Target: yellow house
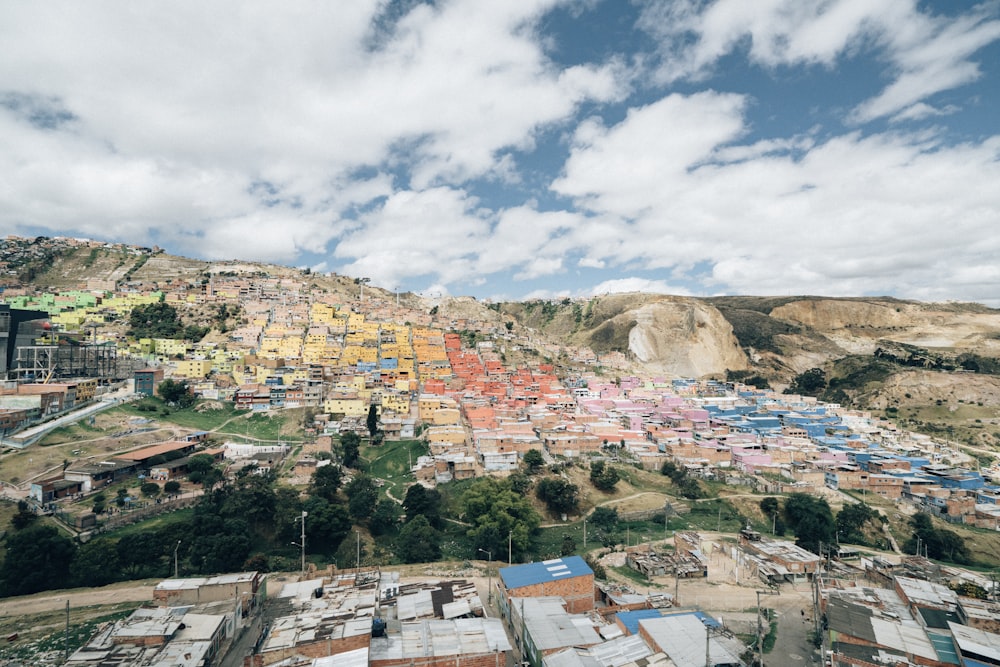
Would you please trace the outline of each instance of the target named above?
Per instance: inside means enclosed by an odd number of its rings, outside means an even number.
[[[326,399],[323,404],[323,409],[325,413],[332,414],[342,414],[346,416],[362,416],[368,413],[364,403],[360,398],[354,397],[341,397],[331,396]]]
[[[170,356],[183,355],[187,353],[190,344],[186,340],[155,338],[153,341],[156,354],[163,356]]]
[[[176,368],[175,375],[185,378],[204,378],[211,372],[213,364],[213,360],[206,359],[202,360],[187,360],[179,361]]]
[[[384,411],[391,411],[396,413],[405,415],[409,414],[410,408],[410,400],[408,395],[403,395],[392,393],[388,393],[381,396],[381,406]]]

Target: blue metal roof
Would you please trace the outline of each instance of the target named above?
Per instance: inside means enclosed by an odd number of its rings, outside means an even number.
[[[510,590],[536,584],[549,582],[567,578],[593,574],[592,570],[581,557],[574,555],[556,559],[518,565],[500,569],[499,574],[506,589]]]
[[[659,618],[663,616],[694,615],[705,624],[710,627],[715,628],[721,627],[721,625],[717,620],[706,614],[700,611],[690,612],[677,612],[673,610],[649,609],[620,612],[616,614],[616,618],[619,619],[629,635],[634,635],[639,633],[639,621],[652,618]]]

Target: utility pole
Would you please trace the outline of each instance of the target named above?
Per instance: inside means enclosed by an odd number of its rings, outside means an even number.
[[[174,579],[178,578],[178,549],[182,541],[178,539],[174,549]]]
[[[305,576],[306,571],[305,560],[306,538],[305,520],[308,515],[308,511],[302,511],[301,516],[301,532],[300,536],[301,556],[301,568],[303,579]]]
[[[360,570],[360,562],[361,544],[360,533],[359,531],[355,531],[357,535],[357,550],[356,565],[356,569]]]
[[[492,551],[478,548],[478,552],[486,553],[488,556],[488,604],[491,604],[492,600]]]
[[[67,598],[65,610],[65,623],[64,646],[64,662],[69,662],[69,637],[70,615],[70,602]]]
[[[508,537],[508,565],[512,565],[512,530],[510,530]]]
[[[768,590],[764,591],[759,589],[755,591],[757,600],[757,638],[756,647],[758,659],[758,665],[763,666],[763,651],[762,647],[764,634],[763,625],[761,621],[761,616],[760,595],[778,595],[779,593],[774,590]]]

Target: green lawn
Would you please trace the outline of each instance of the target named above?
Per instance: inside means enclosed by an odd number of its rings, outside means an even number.
[[[360,455],[365,462],[368,472],[374,477],[383,479],[386,483],[383,489],[392,491],[391,495],[400,500],[405,493],[404,489],[415,479],[410,471],[410,466],[415,463],[418,457],[428,452],[427,444],[421,440],[400,440],[398,441],[388,441],[379,447],[372,447],[363,443],[361,448]]]

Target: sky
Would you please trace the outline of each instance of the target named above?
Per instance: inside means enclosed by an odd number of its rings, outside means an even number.
[[[893,296],[924,301],[974,301],[1000,308],[1000,1],[812,0],[595,0],[255,2],[7,0],[0,5],[0,236],[69,236],[160,247],[169,253],[209,260],[257,260],[364,278],[385,289],[498,300],[577,297],[632,290],[696,296],[733,295]]]

